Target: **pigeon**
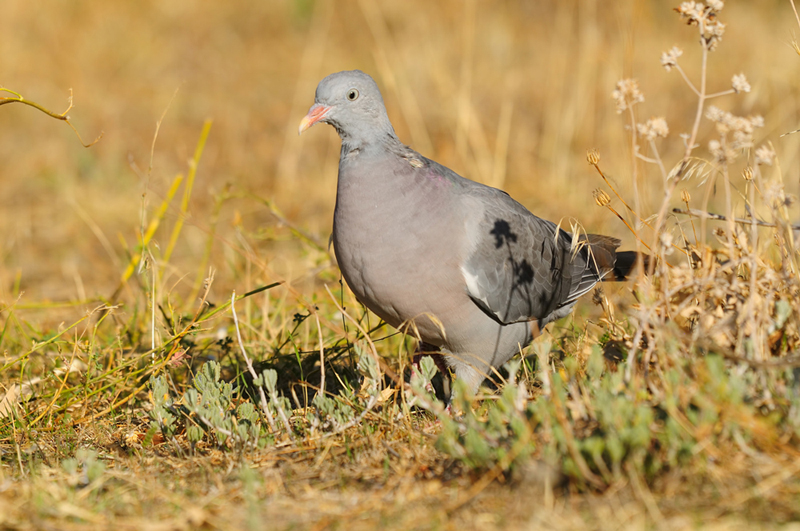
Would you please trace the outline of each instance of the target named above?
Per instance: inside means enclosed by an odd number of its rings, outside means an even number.
[[[313,105],[299,125],[300,134],[319,122],[332,125],[342,139],[332,237],[333,250],[344,280],[360,302],[391,326],[417,337],[419,344],[437,348],[453,376],[474,393],[491,372],[508,361],[535,338],[546,325],[569,314],[579,297],[603,280],[622,280],[631,272],[637,259],[637,252],[617,252],[621,240],[609,236],[569,233],[554,223],[537,217],[501,190],[465,178],[403,144],[394,131],[377,84],[368,74],[355,70],[330,74],[318,84]]]

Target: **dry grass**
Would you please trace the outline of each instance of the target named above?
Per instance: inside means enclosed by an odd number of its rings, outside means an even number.
[[[780,135],[798,129],[798,59],[791,34],[799,30],[789,2],[732,2],[720,13],[727,32],[705,67],[696,27],[684,27],[670,2],[371,2],[367,0],[274,2],[68,2],[35,9],[20,0],[5,0],[0,26],[1,85],[58,114],[72,88],[71,122],[86,142],[103,132],[101,142],[84,149],[67,126],[19,102],[0,106],[2,176],[0,281],[0,528],[208,528],[661,528],[766,526],[798,520],[800,299],[795,231],[800,135]],[[464,416],[451,419],[417,381],[405,387],[400,380],[414,345],[380,324],[337,284],[339,274],[328,251],[339,139],[322,128],[298,140],[295,130],[324,74],[350,68],[367,70],[379,81],[400,138],[472,179],[503,187],[537,214],[569,226],[574,218],[588,231],[624,236],[627,247],[646,245],[661,260],[633,285],[609,285],[527,351],[519,380],[462,407]],[[223,378],[240,386],[218,419],[185,399],[201,366],[210,359],[220,364]],[[677,71],[664,72],[658,57],[675,44],[685,50],[678,63],[701,95],[729,90],[732,75],[745,72],[753,90],[708,101],[696,122],[698,99]],[[711,103],[738,116],[763,115],[750,146],[725,117],[703,118]],[[636,78],[647,99],[617,115],[611,91],[622,78]],[[630,135],[652,115],[665,115],[669,137]],[[276,388],[254,392],[250,384],[268,369],[277,370]],[[772,146],[778,158],[769,166],[755,154],[760,145]],[[156,393],[150,376],[165,376],[166,392]],[[238,409],[253,396],[255,418]],[[722,144],[717,159],[707,148],[714,138]],[[688,149],[680,134],[695,138],[700,147]],[[218,400],[222,383],[201,396]],[[673,208],[699,212],[700,218],[672,213]],[[313,401],[322,386],[332,401]],[[732,140],[743,148],[724,154]]]

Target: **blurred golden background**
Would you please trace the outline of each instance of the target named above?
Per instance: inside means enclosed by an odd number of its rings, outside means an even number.
[[[488,0],[407,1],[327,0],[210,2],[205,0],[32,2],[4,0],[0,20],[0,84],[59,113],[66,107],[70,87],[75,91],[71,119],[87,142],[103,131],[101,142],[84,149],[68,126],[17,103],[0,107],[0,302],[9,303],[22,291],[21,303],[111,296],[127,263],[122,240],[132,250],[177,173],[186,173],[205,119],[214,120],[189,203],[189,217],[168,268],[167,289],[189,290],[210,235],[215,202],[223,196],[210,264],[218,270],[215,285],[220,295],[284,277],[301,281],[328,264],[325,254],[297,239],[256,197],[272,200],[290,224],[324,245],[330,232],[340,140],[330,128],[318,127],[298,138],[297,124],[312,103],[317,82],[327,74],[346,69],[363,69],[377,80],[400,139],[469,178],[502,187],[539,216],[553,220],[577,218],[587,230],[631,238],[622,224],[593,202],[591,191],[602,183],[585,159],[586,150],[599,148],[603,168],[630,198],[631,153],[625,115],[617,115],[610,94],[619,78],[637,77],[647,100],[636,109],[641,122],[653,115],[665,115],[671,130],[660,154],[670,168],[684,153],[680,134],[689,131],[697,100],[675,71],[665,72],[659,62],[660,53],[676,45],[684,49],[680,64],[696,80],[700,53],[695,30],[683,27],[669,0],[559,0],[531,2]],[[774,142],[789,193],[798,193],[798,135],[779,136],[800,127],[800,60],[790,44],[798,28],[788,1],[728,2],[723,12],[727,32],[709,64],[710,90],[727,90],[732,75],[744,72],[754,89],[748,94],[723,97],[712,104],[740,115],[763,114],[766,124],[756,139]],[[659,204],[664,190],[659,173],[642,166],[643,214],[650,214]],[[162,250],[179,215],[180,190],[153,242]],[[704,157],[712,124],[704,120],[697,154]],[[148,171],[156,123],[167,109],[153,151],[152,171]],[[255,256],[270,269],[241,267]]]

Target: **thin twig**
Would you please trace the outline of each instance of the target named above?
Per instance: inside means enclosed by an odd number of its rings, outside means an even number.
[[[643,485],[638,476],[638,473],[633,466],[628,466],[627,469],[631,483],[637,495],[644,504],[648,512],[657,528],[661,528],[664,522],[664,518],[652,494],[649,490],[646,485]]]
[[[651,149],[655,156],[655,160],[661,172],[663,180],[666,182],[668,178],[668,175],[665,168],[662,160],[659,153],[654,140],[650,139],[649,142]]]
[[[611,183],[599,166],[599,162],[594,162],[591,158],[588,162],[594,167],[601,177],[622,203],[639,221],[645,225],[650,226],[648,222],[640,217],[636,211],[624,200]]]
[[[149,177],[152,171],[153,165],[154,154],[155,146],[159,133],[161,125],[178,92],[180,87],[177,87],[174,92],[158,121],[156,122],[156,126],[155,131],[151,145],[150,158],[147,174],[149,182]]]
[[[377,353],[377,350],[372,340],[359,322],[347,313],[338,303],[327,285],[324,286],[334,304],[341,313],[360,331],[370,347],[370,351],[374,358],[377,366],[381,370],[383,363],[383,361]]]
[[[155,343],[156,339],[155,312],[156,304],[157,274],[155,261],[152,256],[152,254],[148,247],[147,251],[150,261],[152,269],[152,283],[151,290],[152,288],[151,303],[151,350],[153,351],[152,360],[153,362],[155,359]]]
[[[239,344],[249,372],[253,379],[255,387],[258,389],[261,407],[269,424],[270,428],[273,433],[277,433],[277,428],[271,412],[269,409],[266,397],[262,385],[256,385],[255,383],[259,378],[247,353],[243,343],[238,323],[238,318],[235,309],[235,303],[236,299],[235,290],[233,290],[230,305]]]
[[[672,212],[676,214],[688,215],[694,217],[723,221],[727,221],[730,219],[726,216],[701,210],[689,208],[685,210],[673,207]],[[768,222],[753,218],[749,219],[733,218],[732,222],[748,225],[754,225],[774,228],[778,226],[774,223]],[[789,225],[792,230],[800,230],[800,224]]]
[[[681,167],[675,177],[676,182],[682,176],[695,145],[698,134],[706,97],[707,71],[708,46],[705,40],[701,38],[702,52],[701,75],[701,82],[698,97],[698,104],[695,119],[690,136],[685,149],[685,152]]]
[[[636,156],[640,150],[637,141],[637,132],[635,115],[633,105],[628,106],[629,111],[630,125],[631,130],[632,170],[631,180],[633,185],[633,192],[636,217],[637,217],[643,225],[645,223],[638,214],[641,209],[641,204],[639,188],[639,176],[638,165],[636,160]]]
[[[325,389],[325,362],[323,340],[320,322],[318,314],[316,310],[313,312],[315,318],[318,331],[319,348],[320,362],[320,387],[319,394],[324,397]]]
[[[690,222],[693,230],[694,240],[695,238],[695,246],[697,246],[699,242],[698,243],[698,239],[695,225],[693,221],[693,218],[690,218]],[[686,205],[687,211],[691,209],[688,200],[684,201]]]
[[[73,107],[73,94],[70,87],[69,106],[63,113],[56,113],[35,102],[25,99],[21,94],[4,87],[0,86],[0,92],[6,92],[14,95],[14,97],[0,97],[0,106],[12,103],[21,103],[33,107],[51,117],[66,122],[74,132],[82,145],[87,148],[97,143],[105,135],[102,131],[96,139],[90,143],[85,143],[77,130],[71,122],[67,114]]]
[[[608,209],[618,217],[625,225],[631,232],[638,241],[646,248],[652,252],[652,250],[649,245],[647,245],[644,241],[640,239],[637,233],[634,228],[630,226],[630,224],[609,204],[607,204],[606,207]]]
[[[705,97],[706,100],[736,93],[737,92],[733,89],[729,89],[727,90],[718,92],[710,94],[706,96]]]
[[[189,202],[193,188],[195,178],[199,164],[212,124],[212,120],[205,120],[193,157],[190,161],[189,165],[189,169],[184,187],[184,194],[181,202],[179,215],[178,215],[166,249],[163,256],[164,263],[168,262],[174,249],[183,226],[184,222],[189,217]]]
[[[673,66],[680,73],[684,80],[690,88],[697,96],[701,95],[699,91],[691,81],[683,70],[676,62]]]
[[[794,0],[790,0],[790,3],[792,7],[794,13],[798,24],[799,27],[800,25],[800,15],[798,15],[798,12],[795,5]]]

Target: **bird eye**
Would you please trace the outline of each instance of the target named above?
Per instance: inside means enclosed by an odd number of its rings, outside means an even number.
[[[353,88],[348,91],[347,95],[347,99],[351,101],[352,101],[356,100],[359,96],[359,91]]]

